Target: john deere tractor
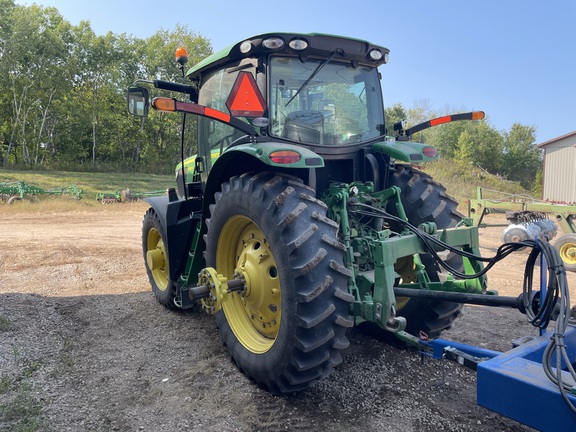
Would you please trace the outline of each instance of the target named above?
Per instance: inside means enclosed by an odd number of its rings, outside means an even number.
[[[438,337],[459,315],[463,302],[473,298],[490,298],[478,253],[478,230],[457,211],[457,203],[430,176],[412,167],[439,158],[435,147],[410,141],[413,134],[422,129],[455,120],[482,120],[482,111],[438,118],[406,129],[404,123],[386,124],[378,68],[388,61],[389,49],[360,40],[322,34],[271,33],[245,39],[209,57],[183,73],[187,55],[181,48],[176,52],[186,83],[138,80],[128,91],[128,110],[136,116],[147,116],[150,105],[154,110],[182,113],[184,123],[190,115],[197,117],[197,154],[183,161],[176,169],[176,186],[164,196],[147,198],[150,208],[144,216],[142,241],[146,268],[155,298],[169,308],[187,309],[197,305],[215,316],[225,346],[240,369],[271,393],[280,394],[299,391],[326,376],[341,362],[341,353],[348,345],[346,330],[354,325],[403,344],[417,345],[421,340]],[[176,98],[160,96],[150,100],[149,87],[181,94]]]

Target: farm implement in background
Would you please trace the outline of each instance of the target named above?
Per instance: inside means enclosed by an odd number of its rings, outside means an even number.
[[[47,190],[39,187],[27,184],[23,181],[15,181],[11,182],[6,182],[0,183],[0,199],[2,203],[12,204],[15,202],[31,196],[52,196],[73,195],[77,200],[81,199],[83,191],[74,185]]]
[[[553,203],[536,200],[526,195],[517,195],[487,190],[477,187],[477,198],[468,200],[468,213],[474,225],[482,228],[490,226],[495,227],[505,227],[502,236],[503,242],[516,242],[534,238],[551,241],[557,234],[557,223],[563,234],[555,241],[554,246],[558,251],[567,270],[576,272],[576,204],[567,204]],[[508,224],[484,223],[484,217],[492,213],[505,213]],[[483,192],[489,192],[497,198],[486,198]],[[549,219],[549,214],[553,219]]]
[[[166,193],[166,190],[160,190],[145,192],[133,192],[128,189],[121,190],[117,190],[113,192],[101,192],[96,194],[96,200],[104,204],[123,203],[127,202],[140,201],[150,197],[160,196]]]

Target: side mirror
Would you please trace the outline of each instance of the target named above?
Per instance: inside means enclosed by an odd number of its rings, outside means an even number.
[[[149,94],[148,89],[142,87],[132,86],[128,88],[128,112],[134,116],[143,117],[147,117],[148,113],[149,105]]]

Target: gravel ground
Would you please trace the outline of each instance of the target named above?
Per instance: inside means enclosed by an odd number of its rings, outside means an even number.
[[[415,350],[395,348],[352,329],[349,333],[350,345],[343,362],[330,377],[308,390],[292,396],[275,397],[258,388],[233,365],[221,343],[213,319],[200,310],[172,312],[157,304],[150,292],[141,257],[140,226],[146,204],[138,203],[47,214],[6,212],[1,216],[2,249],[0,263],[0,430],[91,431],[268,431],[291,430],[357,431],[528,431],[533,430],[476,405],[476,374],[452,363],[423,360]],[[514,338],[535,332],[517,311],[470,306],[445,337],[494,349],[507,350]],[[493,272],[493,287],[508,295],[518,295],[526,255],[519,254]],[[483,230],[481,239],[486,256],[500,243],[498,228]],[[576,286],[574,274],[569,275],[571,287]]]

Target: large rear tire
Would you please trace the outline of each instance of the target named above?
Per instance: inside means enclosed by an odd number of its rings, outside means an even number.
[[[223,184],[210,209],[211,214],[207,222],[206,247],[206,263],[229,279],[242,275],[248,288],[242,292],[230,294],[215,317],[224,342],[232,358],[242,371],[267,390],[275,394],[291,393],[308,387],[317,380],[330,374],[333,368],[341,362],[341,351],[349,345],[344,331],[354,323],[349,316],[349,306],[353,298],[347,291],[347,281],[351,274],[342,264],[344,247],[336,240],[338,225],[325,217],[326,205],[314,197],[314,191],[292,176],[268,173],[244,174]]]
[[[463,215],[457,211],[458,203],[446,193],[445,187],[435,181],[427,174],[406,165],[397,164],[391,176],[391,185],[398,186],[401,190],[401,199],[410,224],[417,226],[424,222],[434,222],[439,229],[454,227],[461,221]],[[398,298],[398,315],[405,317],[407,321],[406,331],[417,336],[424,334],[431,338],[439,337],[442,331],[449,329],[457,317],[461,314],[462,304],[449,302],[418,299]],[[438,281],[440,268],[431,257],[423,255],[422,259],[431,280]],[[410,263],[399,263],[401,269],[397,269],[405,281],[411,281],[414,277],[413,267]],[[459,269],[463,268],[461,256],[450,253],[446,260],[453,268]]]

